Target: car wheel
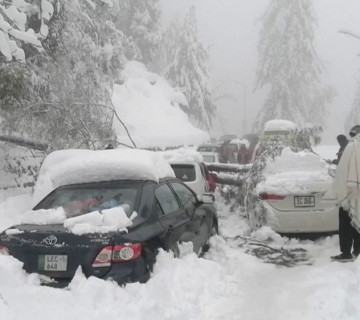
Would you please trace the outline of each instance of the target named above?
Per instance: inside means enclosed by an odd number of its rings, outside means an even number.
[[[198,256],[201,257],[208,251],[210,247],[209,240],[211,237],[219,234],[218,231],[218,226],[216,220],[213,220],[211,228],[210,235],[205,244],[201,247],[199,251]]]
[[[175,258],[179,258],[180,256],[180,251],[179,242],[174,243],[171,247],[170,250],[171,251],[172,251],[174,255]]]

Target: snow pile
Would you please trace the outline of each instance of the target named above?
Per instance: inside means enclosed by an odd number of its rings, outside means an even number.
[[[102,318],[139,320],[151,318],[156,319],[199,319],[218,320],[222,319],[281,320],[316,320],[320,319],[349,320],[359,320],[360,306],[358,302],[360,298],[360,258],[353,263],[330,262],[330,256],[338,253],[338,236],[323,238],[316,241],[302,241],[281,237],[268,228],[258,229],[252,240],[265,241],[271,237],[272,242],[264,242],[260,249],[278,246],[288,249],[300,249],[305,252],[307,260],[302,264],[286,267],[266,263],[245,251],[248,227],[238,212],[231,211],[224,203],[218,203],[220,236],[213,237],[210,242],[211,249],[204,258],[198,259],[194,253],[188,253],[175,260],[171,254],[160,250],[150,279],[146,284],[134,283],[121,287],[111,281],[104,281],[94,277],[86,278],[79,268],[67,291],[40,286],[40,279],[44,277],[37,274],[27,274],[22,268],[22,263],[10,256],[0,255],[0,318],[8,320],[43,320],[48,319],[57,320],[98,319]],[[0,228],[8,223],[9,210],[11,206],[12,218],[16,220],[26,201],[19,196],[0,203]]]
[[[57,207],[59,208],[49,209],[29,210],[20,215],[20,224],[34,224],[38,225],[55,224],[63,223],[65,221],[66,217],[65,211],[64,211],[63,207]]]
[[[270,131],[270,132],[275,131],[293,131],[297,130],[297,128],[296,124],[290,121],[286,120],[278,119],[274,119],[276,120],[271,120],[265,123],[264,130],[265,132]]]
[[[159,153],[144,150],[130,149],[100,150],[95,151],[91,150],[61,150],[53,152],[46,157],[42,165],[34,191],[34,206],[48,194],[59,186],[81,183],[105,181],[124,180],[151,180],[156,182],[165,177],[175,177],[174,173],[168,162]]]
[[[29,210],[21,214],[17,224],[32,224],[36,225],[59,224],[63,224],[65,228],[78,235],[89,233],[107,233],[113,231],[126,231],[132,224],[132,220],[138,215],[134,211],[130,218],[127,215],[123,207],[120,206],[109,209],[105,209],[100,212],[96,211],[70,218],[66,218],[66,214],[62,206],[54,209],[49,209]]]
[[[24,194],[26,195],[21,195],[7,198],[6,200],[0,203],[0,232],[5,229],[13,225],[20,224],[20,216],[23,212],[31,209],[32,201],[32,196],[28,194]]]
[[[164,151],[158,153],[162,154],[167,161],[172,164],[181,163],[192,163],[196,162],[198,163],[203,162],[203,158],[201,154],[197,151],[195,149],[182,147],[184,148],[182,148],[177,149]]]
[[[124,80],[122,85],[115,85],[112,100],[117,113],[128,129],[132,138],[138,147],[143,148],[157,147],[161,148],[200,144],[210,140],[209,134],[195,127],[190,123],[187,115],[181,110],[180,105],[188,105],[185,96],[180,92],[171,87],[165,79],[154,73],[149,72],[143,64],[135,61],[130,61],[126,66],[122,73]],[[127,136],[125,130],[115,116],[113,126],[120,142],[131,145],[131,142]]]
[[[303,151],[295,153],[289,148],[284,148],[281,155],[273,160],[269,158],[266,166],[263,171],[263,173],[265,180],[260,182],[256,188],[258,193],[272,193],[285,195],[293,193],[301,194],[305,194],[309,192],[325,192],[329,187],[332,181],[332,177],[329,175],[328,164],[317,155],[311,152]]]
[[[89,233],[107,233],[113,231],[126,231],[128,226],[129,228],[132,224],[132,220],[138,215],[134,212],[132,216],[129,218],[122,207],[116,207],[110,209],[102,210],[102,212],[96,211],[86,214],[75,217],[69,218],[64,221],[64,227],[68,229],[73,233],[79,235]]]

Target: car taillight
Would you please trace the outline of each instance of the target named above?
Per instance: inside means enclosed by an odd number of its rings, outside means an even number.
[[[102,249],[92,264],[92,267],[102,267],[109,266],[113,263],[119,263],[128,261],[133,260],[137,258],[141,255],[142,249],[142,245],[138,243],[134,244],[130,243],[128,244],[119,245],[113,246],[109,246]]]
[[[263,193],[261,194],[260,195],[260,199],[263,200],[282,200],[286,197],[283,195],[269,194]]]
[[[0,254],[8,255],[9,253],[9,251],[7,247],[3,246],[0,245]]]

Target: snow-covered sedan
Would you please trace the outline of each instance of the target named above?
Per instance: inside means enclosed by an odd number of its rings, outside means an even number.
[[[319,233],[335,233],[338,229],[338,209],[336,199],[328,200],[323,199],[324,193],[329,189],[333,179],[331,175],[331,169],[328,164],[317,155],[309,151],[294,152],[288,147],[282,150],[281,155],[272,159],[268,159],[266,165],[262,171],[263,178],[257,185],[255,189],[261,200],[267,212],[268,218],[268,222],[274,230],[280,233],[290,234]]]
[[[120,284],[129,282],[144,281],[148,279],[159,248],[178,252],[178,242],[192,242],[194,251],[199,254],[208,248],[208,239],[217,232],[217,217],[212,198],[204,196],[199,197],[181,181],[176,179],[168,162],[159,154],[142,150],[107,150],[101,151],[79,150],[64,150],[52,153],[45,160],[41,168],[34,195],[35,207],[21,216],[21,223],[6,230],[0,236],[0,252],[11,255],[23,262],[23,267],[27,272],[41,274],[44,282],[50,285],[60,287],[66,286],[78,271],[88,277],[94,276],[104,279],[112,279]]]

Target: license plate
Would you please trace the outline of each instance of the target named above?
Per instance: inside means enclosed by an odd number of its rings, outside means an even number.
[[[315,205],[315,197],[313,196],[294,196],[294,206],[297,207],[314,207]]]
[[[38,269],[41,271],[66,271],[67,269],[67,262],[68,258],[67,255],[40,255],[38,258]]]

